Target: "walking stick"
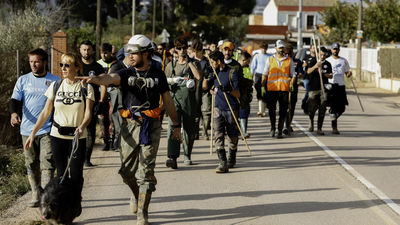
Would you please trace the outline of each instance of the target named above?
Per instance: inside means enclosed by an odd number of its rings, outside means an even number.
[[[352,85],[354,89],[358,100],[361,108],[363,113],[364,112],[365,112],[361,101],[357,91],[356,87],[352,78],[351,76],[350,79],[352,83]]]
[[[251,151],[248,145],[246,138],[245,138],[243,133],[240,127],[235,114],[228,100],[227,96],[225,92],[223,92],[223,94],[231,112],[238,129],[239,130],[242,137],[244,141],[246,146],[249,153],[250,155],[251,153]],[[211,68],[212,67],[214,75],[215,75],[220,86],[222,86],[222,84],[217,73],[216,72],[215,68],[210,64]],[[207,57],[210,62],[210,59],[208,55]]]
[[[210,137],[211,135],[210,140],[210,155],[212,155],[213,151],[213,136],[214,120],[214,113],[215,99],[214,95],[212,95],[211,98],[212,98],[211,103],[211,132]]]
[[[318,68],[318,70],[320,78],[320,83],[322,95],[323,97],[321,98],[325,100],[326,96],[325,97],[325,93],[322,77],[322,73],[320,68]],[[318,48],[317,50],[317,46],[315,40],[315,36],[313,33],[313,43],[316,53],[315,53],[317,61],[317,64],[320,60],[319,53],[319,51],[316,51],[320,49]]]

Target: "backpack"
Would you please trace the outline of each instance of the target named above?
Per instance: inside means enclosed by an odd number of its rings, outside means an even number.
[[[253,90],[252,88],[253,84],[253,81],[249,79],[245,78],[244,79],[243,73],[237,73],[238,75],[238,80],[240,96],[238,99],[240,107],[240,108],[244,108],[248,107],[253,98],[252,94]],[[227,65],[231,68],[229,72],[229,79],[231,86],[232,87],[233,87],[233,83],[232,82],[233,78],[233,74],[235,71],[238,72],[238,67],[234,66],[231,66]]]

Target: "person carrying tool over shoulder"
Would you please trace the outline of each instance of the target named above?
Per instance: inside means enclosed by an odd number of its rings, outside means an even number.
[[[177,113],[178,123],[181,123],[183,127],[183,139],[184,161],[184,165],[191,165],[192,163],[191,155],[196,134],[195,123],[194,118],[196,114],[197,105],[196,100],[196,89],[195,85],[196,83],[194,79],[201,80],[202,76],[200,72],[197,68],[197,63],[188,57],[187,52],[188,45],[186,40],[182,38],[179,38],[174,41],[176,51],[178,55],[177,60],[172,60],[167,66],[164,73],[166,74],[168,83],[171,89],[170,91]],[[180,155],[180,142],[171,138],[168,138],[168,158],[166,161],[166,166],[177,170],[177,159]],[[168,134],[172,133],[174,129],[173,123],[169,119],[169,125]]]
[[[216,169],[216,173],[225,173],[229,172],[229,168],[233,168],[236,163],[236,155],[239,131],[236,125],[232,114],[234,113],[237,119],[239,112],[239,103],[237,99],[240,97],[238,74],[235,68],[230,67],[224,63],[224,57],[222,53],[218,51],[210,53],[210,63],[213,68],[215,68],[218,77],[214,74],[208,79],[203,79],[203,90],[210,90],[212,94],[215,94],[215,107],[211,110],[214,115],[214,121],[215,145],[219,160],[219,164]],[[225,137],[225,129],[227,134],[229,142],[229,159],[227,159],[224,145]],[[226,94],[227,100],[224,95],[224,94]],[[218,79],[220,80],[221,84],[219,83]],[[232,112],[229,106],[231,106]]]
[[[130,208],[133,213],[137,213],[137,224],[140,225],[148,224],[148,209],[152,193],[157,189],[155,187],[157,182],[154,172],[156,158],[160,140],[161,130],[161,123],[159,119],[161,113],[160,96],[164,107],[173,123],[174,130],[171,137],[181,139],[180,123],[178,121],[173,101],[170,95],[167,81],[164,72],[155,65],[151,58],[151,42],[146,36],[138,34],[132,37],[123,49],[129,54],[132,59],[132,67],[121,70],[116,73],[106,74],[91,78],[81,77],[83,84],[88,83],[94,83],[100,85],[121,85],[121,89],[123,102],[123,108],[121,111],[123,122],[121,126],[121,166],[119,173],[122,177],[124,182],[129,186],[132,192],[130,203]]]
[[[268,58],[264,70],[262,80],[262,85],[266,87],[267,91],[266,95],[267,107],[269,111],[269,115],[271,124],[270,136],[275,137],[276,127],[276,105],[279,101],[279,112],[278,133],[277,138],[283,138],[282,133],[283,128],[285,121],[288,108],[288,104],[289,90],[293,89],[293,85],[295,74],[295,65],[291,57],[285,56],[284,51],[285,43],[281,40],[276,40],[276,54]]]

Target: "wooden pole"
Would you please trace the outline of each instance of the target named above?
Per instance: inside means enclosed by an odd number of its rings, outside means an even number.
[[[215,102],[215,96],[213,95],[210,97],[212,98],[211,111],[211,132],[210,137],[211,135],[210,140],[210,155],[212,155],[213,151],[213,137],[214,133],[213,135],[214,123],[214,114],[213,110],[214,112]]]

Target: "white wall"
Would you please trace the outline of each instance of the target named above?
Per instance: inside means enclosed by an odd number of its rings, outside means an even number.
[[[267,5],[264,10],[263,13],[263,25],[275,26],[281,24],[278,24],[278,12],[277,7],[274,0],[271,0]]]

